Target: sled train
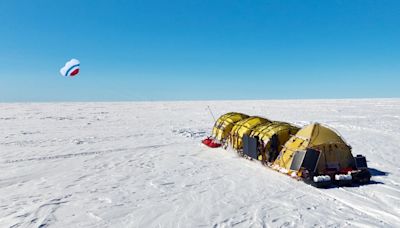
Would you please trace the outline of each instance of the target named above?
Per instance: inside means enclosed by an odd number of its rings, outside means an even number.
[[[365,184],[370,182],[371,175],[367,166],[366,158],[361,155],[353,156],[351,150],[351,146],[347,144],[340,134],[331,128],[319,123],[313,123],[302,128],[296,126],[289,123],[277,121],[272,121],[262,117],[254,116],[249,116],[241,113],[231,112],[220,116],[216,121],[212,130],[212,134],[201,142],[211,148],[216,148],[221,147],[225,148],[229,147],[235,150],[240,156],[251,159],[258,160],[268,167],[311,185],[320,188],[328,188],[332,186],[347,186]]]

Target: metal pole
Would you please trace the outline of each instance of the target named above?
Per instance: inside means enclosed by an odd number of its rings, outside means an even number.
[[[216,121],[215,116],[214,116],[212,111],[210,107],[208,105],[207,107],[215,123]]]

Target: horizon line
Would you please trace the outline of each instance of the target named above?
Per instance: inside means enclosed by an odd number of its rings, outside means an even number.
[[[354,98],[348,97],[350,98],[282,98],[260,99],[186,99],[169,99],[161,100],[163,99],[135,100],[86,100],[69,100],[47,101],[44,100],[40,101],[0,101],[0,104],[21,104],[44,103],[130,103],[128,102],[136,103],[155,102],[153,103],[162,102],[168,102],[166,103],[173,102],[224,102],[247,101],[300,101],[298,100],[305,101],[319,101],[350,100],[400,100],[400,97],[367,97],[363,98],[359,97]]]

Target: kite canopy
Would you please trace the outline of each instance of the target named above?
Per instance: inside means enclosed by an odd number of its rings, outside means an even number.
[[[80,68],[80,64],[79,60],[75,59],[72,59],[66,63],[60,70],[61,75],[64,76],[72,76],[70,77],[76,76],[79,72]]]

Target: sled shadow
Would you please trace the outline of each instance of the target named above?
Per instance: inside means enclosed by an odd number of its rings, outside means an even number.
[[[343,185],[341,186],[333,184],[329,186],[322,188],[323,189],[335,189],[343,187],[350,188],[357,188],[363,186],[372,185],[376,185],[385,184],[382,182],[371,180],[367,183],[360,184],[358,183],[353,183],[350,185]]]
[[[373,168],[368,168],[369,171],[372,177],[377,176],[388,176],[389,174],[390,173],[386,172]],[[361,184],[353,183],[351,187],[358,187],[368,185],[377,185],[384,184],[383,182],[371,180],[367,183]]]
[[[377,185],[384,184],[383,182],[371,180],[367,183],[361,184],[354,183],[352,186],[349,187],[357,187],[371,185]]]
[[[370,173],[371,173],[371,176],[388,176],[389,174],[390,173],[386,172],[373,168],[368,168]]]
[[[327,189],[334,189],[340,187],[357,188],[361,186],[372,185],[379,185],[384,184],[383,182],[372,180],[371,180],[367,183],[360,184],[358,183],[353,183],[350,185],[345,185],[341,186],[335,185],[334,184],[330,186],[324,188]],[[377,176],[388,176],[389,174],[389,172],[382,171],[374,168],[368,168],[369,171],[372,177]]]
[[[390,174],[387,172],[383,171],[373,168],[368,168],[369,171],[372,177],[377,176],[387,176]],[[363,185],[369,185],[384,184],[383,182],[371,180],[367,183],[361,184],[353,183],[351,187],[359,187]]]

